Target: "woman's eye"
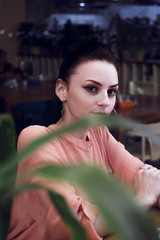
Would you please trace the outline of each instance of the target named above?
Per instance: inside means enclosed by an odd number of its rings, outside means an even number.
[[[111,89],[106,92],[108,92],[108,96],[115,96],[117,94],[117,90],[113,89]]]
[[[86,86],[85,88],[88,92],[95,93],[99,90],[98,89],[96,86]]]

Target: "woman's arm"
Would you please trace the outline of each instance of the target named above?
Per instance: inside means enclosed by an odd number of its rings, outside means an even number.
[[[12,218],[8,240],[17,236],[19,237],[14,239],[33,239],[38,240],[43,238],[49,240],[59,239],[63,239],[67,240],[71,238],[70,232],[68,228],[54,206],[51,203],[46,193],[42,190],[35,190],[33,191],[27,191],[22,194],[15,199],[14,204],[12,211]],[[68,183],[64,182],[51,182],[45,181],[39,177],[33,177],[28,179],[25,179],[26,183],[33,184],[41,184],[57,192],[63,196],[79,220],[83,225],[87,231],[90,240],[99,240],[101,239],[96,232],[93,225],[98,211],[95,206],[80,195],[76,193],[76,189]],[[48,163],[52,164],[53,163],[60,164],[59,162],[58,153],[56,153],[55,147],[51,146],[54,143],[47,143],[46,145],[41,147],[20,163],[18,169],[18,174],[30,168],[34,169],[40,166]],[[31,141],[36,138],[46,134],[46,129],[42,127],[35,126],[24,129],[19,138],[18,145],[18,151],[20,151]],[[21,181],[19,184],[23,184]],[[18,219],[22,219],[21,221]]]
[[[150,207],[154,205],[158,204],[158,200],[160,195],[160,170],[150,165],[146,164],[144,164],[140,169],[135,177],[134,183],[136,194],[136,198],[139,202],[142,205],[146,207]]]

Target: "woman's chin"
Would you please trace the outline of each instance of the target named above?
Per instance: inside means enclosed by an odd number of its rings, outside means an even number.
[[[101,114],[109,115],[111,113],[101,112],[93,112],[90,114],[98,114],[96,115]]]

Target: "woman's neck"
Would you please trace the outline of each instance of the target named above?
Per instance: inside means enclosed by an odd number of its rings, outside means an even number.
[[[72,135],[81,139],[84,140],[88,141],[88,129],[82,129],[84,130],[79,130],[72,132]],[[57,123],[58,125],[64,127],[62,126],[66,126],[72,123],[73,122],[67,122],[69,121],[66,122],[64,118],[63,120],[63,116],[62,119],[61,117]]]

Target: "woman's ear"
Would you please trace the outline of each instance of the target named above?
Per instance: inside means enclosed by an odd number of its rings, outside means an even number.
[[[66,101],[67,97],[67,86],[65,82],[61,79],[58,79],[56,83],[56,87],[55,92],[57,96],[62,102]]]

